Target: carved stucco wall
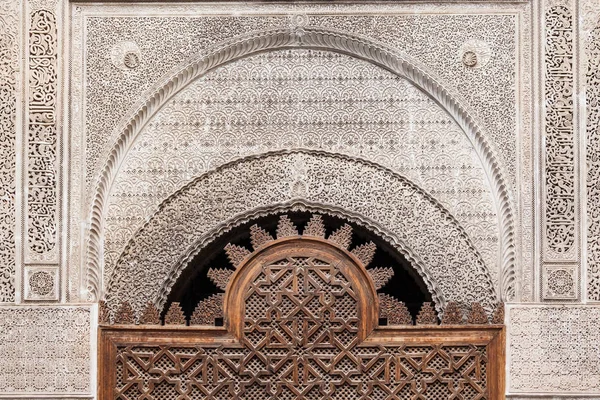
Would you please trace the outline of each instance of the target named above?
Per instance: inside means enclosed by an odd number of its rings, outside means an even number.
[[[439,309],[449,300],[467,304],[477,300],[490,310],[498,297],[485,263],[462,227],[438,202],[405,178],[375,164],[343,156],[311,151],[293,151],[253,157],[225,165],[198,178],[168,199],[133,238],[117,263],[108,285],[108,300],[111,305],[126,300],[139,311],[149,300],[162,307],[170,289],[187,261],[219,233],[232,228],[237,223],[245,222],[252,216],[298,203],[312,206],[314,210],[325,212],[331,210],[377,231],[402,253],[412,259],[412,264],[425,281]]]
[[[497,215],[490,187],[477,153],[460,127],[435,101],[405,80],[370,63],[337,53],[308,50],[286,50],[256,55],[218,68],[201,77],[177,95],[150,120],[128,153],[114,182],[106,217],[104,281],[111,276],[115,262],[127,243],[163,200],[192,178],[235,158],[281,149],[306,148],[351,155],[388,167],[407,178],[437,199],[464,228],[486,264],[496,288],[498,284],[499,236]],[[355,180],[365,180],[363,171],[357,170]]]
[[[525,301],[570,302],[599,301],[600,230],[598,192],[598,89],[599,7],[596,0],[557,0],[525,2],[520,4],[352,5],[238,5],[239,15],[231,15],[214,5],[142,6],[69,5],[61,0],[4,1],[0,1],[0,110],[2,163],[0,167],[0,302],[72,301],[86,297],[85,283],[80,273],[85,261],[83,240],[97,178],[125,125],[153,92],[201,51],[239,34],[308,25],[363,35],[382,45],[401,50],[458,98],[492,144],[518,202],[517,261],[523,265],[520,299]],[[0,308],[0,397],[91,397],[94,358],[89,348],[93,341],[89,307],[16,305]],[[585,392],[589,398],[598,398],[598,309],[591,306],[544,305],[514,306],[508,317],[509,386],[510,398],[530,398],[535,393],[547,393],[536,398],[577,398],[577,392]],[[141,161],[144,143],[141,137],[121,170],[136,175],[137,184],[151,186],[160,195],[144,197],[138,210],[129,199],[109,209],[106,238],[109,266],[134,230],[121,225],[122,211],[147,218],[155,213],[160,202],[199,174],[244,154],[240,146],[218,158],[197,160],[186,156],[156,168]],[[495,234],[477,232],[493,216],[464,212],[453,193],[436,194],[427,175],[412,166],[403,168],[376,152],[361,154],[345,149],[346,153],[384,165],[424,187],[460,222],[482,260],[489,265]],[[204,112],[217,109],[215,104],[187,103],[208,87],[220,88],[214,77],[226,71],[265,68],[258,64],[267,54],[214,71],[213,75],[198,80],[163,110],[142,133],[151,140],[170,131],[167,123],[199,108]],[[62,71],[69,80],[70,108],[63,122]],[[381,83],[395,81],[416,101],[422,101],[409,85],[383,71]],[[134,193],[125,184],[127,173],[119,176],[111,201],[117,202],[117,194]],[[470,68],[461,61],[464,54],[474,49],[481,58]],[[302,164],[291,166],[288,182],[302,182]],[[393,241],[394,236],[370,219],[361,222]],[[471,202],[494,194],[479,182]],[[441,129],[440,109],[428,106],[428,117]],[[71,49],[63,54],[61,35],[71,29]],[[61,162],[68,174],[70,191],[62,193]],[[540,207],[533,208],[532,179],[540,175],[536,200]],[[449,123],[446,140],[457,137],[457,126]],[[63,231],[60,209],[68,212],[69,228]],[[452,148],[468,158],[466,147],[459,141]],[[252,212],[228,219],[232,225],[251,216]],[[61,256],[61,238],[66,239],[69,258]],[[370,71],[380,70],[365,61],[354,64]],[[70,138],[68,151],[62,151],[61,137]],[[64,18],[65,7],[72,11],[71,27]],[[284,147],[277,143],[252,152]],[[68,286],[68,296],[62,298],[59,288]],[[539,29],[532,36],[530,16]],[[135,253],[135,242],[122,259]],[[483,168],[473,161],[467,171]],[[395,104],[396,110],[409,110],[409,106]],[[191,136],[190,144],[207,137]],[[215,233],[227,228],[226,224],[211,230]],[[183,138],[187,135],[185,126],[178,130]],[[532,125],[533,110],[539,123]],[[345,210],[328,210],[343,216]],[[201,239],[189,247],[197,250]],[[27,374],[16,374],[15,365]],[[135,227],[147,222],[135,219]],[[581,222],[587,211],[587,226]],[[538,61],[530,64],[532,53]],[[176,150],[168,147],[165,156]],[[64,366],[65,374],[55,373]]]
[[[52,395],[56,398],[83,396],[92,396],[92,338],[96,335],[91,332],[96,324],[92,320],[96,316],[90,306],[0,306],[0,397],[14,397],[30,398],[40,394]]]
[[[509,309],[507,321],[508,327],[508,367],[509,376],[508,389],[510,393],[528,392],[539,393],[584,393],[600,396],[600,308],[591,306],[539,305],[537,306],[515,306]]]
[[[510,105],[510,97],[514,104],[514,73],[509,72],[514,70],[514,37],[509,35],[504,39],[498,41],[497,36],[483,35],[490,40],[487,42],[480,39],[473,39],[467,28],[467,31],[461,31],[461,37],[440,37],[440,40],[445,40],[449,47],[439,48],[438,56],[434,57],[429,51],[426,51],[421,47],[414,49],[418,56],[421,54],[434,65],[439,65],[440,58],[445,60],[443,71],[440,75],[448,74],[448,70],[456,71],[457,69],[462,72],[454,77],[454,82],[459,84],[461,79],[467,79],[463,75],[467,74],[471,88],[475,85],[485,82],[494,86],[498,86],[498,90],[495,90],[484,97],[478,97],[478,101],[472,101],[474,108],[472,110],[468,104],[458,106],[463,109],[459,113],[471,112],[474,116],[477,115],[475,108],[481,116],[488,115],[495,110],[497,114],[495,123],[489,123],[494,127],[489,135],[492,137],[497,137],[494,135],[502,135],[507,127],[512,126],[514,134],[514,121],[511,122],[511,114],[510,107],[492,107],[492,103],[500,101]],[[103,212],[96,217],[96,211],[94,211],[94,215],[92,223],[93,230],[103,235],[106,246],[104,249],[99,248],[97,244],[93,244],[88,254],[92,255],[91,265],[98,262],[93,260],[98,257],[104,252],[106,252],[106,265],[109,272],[111,267],[121,248],[131,236],[131,232],[138,226],[141,221],[141,216],[151,214],[160,200],[164,199],[169,190],[174,190],[178,187],[190,177],[189,170],[185,171],[187,167],[181,165],[192,165],[197,159],[196,153],[191,160],[181,149],[181,145],[176,149],[184,154],[178,154],[177,159],[179,163],[179,167],[174,167],[180,171],[173,171],[173,165],[164,167],[157,165],[161,164],[166,165],[164,161],[159,160],[164,157],[156,148],[152,149],[153,153],[147,148],[140,152],[144,158],[138,158],[139,161],[149,156],[154,160],[154,171],[149,170],[149,174],[141,170],[147,167],[130,169],[128,173],[116,176],[119,185],[117,191],[119,195],[112,198],[113,207],[110,208],[108,222],[110,229],[105,236],[102,226],[96,224],[103,224],[105,216]],[[439,193],[435,193],[436,197],[441,197],[443,203],[451,208],[459,215],[457,218],[461,219],[461,222],[465,222],[465,227],[473,237],[479,249],[490,265],[494,281],[498,281],[496,277],[501,266],[509,265],[505,286],[508,293],[513,297],[516,290],[515,283],[516,274],[510,266],[514,261],[514,259],[511,241],[514,234],[511,227],[507,231],[505,226],[497,235],[493,232],[496,228],[497,222],[493,222],[496,217],[489,207],[490,202],[489,197],[484,193],[490,189],[485,188],[485,184],[475,182],[481,180],[481,176],[478,178],[474,178],[479,167],[481,172],[481,167],[477,166],[476,155],[480,158],[489,157],[485,154],[490,152],[494,146],[490,144],[492,141],[483,141],[473,144],[478,153],[471,151],[470,156],[473,160],[461,166],[455,165],[448,169],[454,170],[453,176],[446,176],[437,178],[439,182],[444,182],[445,187]],[[108,39],[112,36],[121,36],[120,29],[113,29],[108,31],[107,24],[114,19],[117,27],[121,26],[126,22],[121,18],[99,18],[90,16],[81,20],[76,19],[74,24],[82,26],[86,24],[89,43],[95,45],[87,51],[86,68],[92,70],[89,74],[89,76],[96,74],[105,74],[108,68],[95,68],[94,66],[97,61],[93,56],[102,46],[106,46],[107,42],[114,43],[110,53],[114,66],[114,70],[120,71],[113,79],[95,80],[92,82],[102,82],[102,84],[114,84],[115,78],[117,82],[124,77],[128,79],[136,76],[144,70],[144,58],[149,56],[153,61],[155,58],[151,52],[148,56],[144,55],[144,49],[133,41],[120,40],[113,41]],[[366,29],[366,22],[362,16],[358,16],[350,18],[342,15],[331,16],[313,15],[307,16],[301,16],[295,19],[288,16],[277,23],[287,26],[295,24],[297,29],[301,24],[300,31],[300,35],[304,34],[304,26],[321,25],[328,26],[328,24],[338,26],[338,22],[351,21],[356,21],[360,23],[355,26],[362,26],[362,29]],[[396,28],[402,25],[407,30],[407,22],[414,22],[415,16],[399,15],[391,19],[386,17],[380,16],[375,17],[367,23],[372,27],[373,35],[377,36],[381,36],[380,40],[386,43],[391,42],[391,38],[382,32],[383,30],[375,28],[380,25]],[[496,25],[504,27],[515,23],[515,19],[511,16],[498,14],[482,17],[481,15],[473,16],[469,21],[474,25],[479,27],[477,37],[483,37],[481,32],[488,32],[489,26],[485,24],[493,20]],[[245,150],[246,154],[257,152],[253,149],[228,149],[221,145],[219,149],[223,154],[214,153],[213,158],[209,163],[206,159],[199,164],[204,165],[203,169],[208,165],[213,167],[227,160],[236,155],[243,155]],[[418,26],[424,27],[426,36],[431,36],[436,29],[429,26],[442,23],[449,24],[453,27],[462,21],[462,16],[456,21],[449,21],[447,15],[438,14],[431,16],[424,17]],[[495,186],[493,192],[496,197],[495,202],[503,201],[501,223],[511,220],[510,211],[506,214],[506,206],[510,207],[507,193],[510,183],[502,183],[494,182]],[[122,138],[113,151],[117,156],[113,159],[111,154],[111,160],[109,165],[120,165],[123,160],[123,154],[129,150],[129,144]],[[483,169],[488,178],[493,180],[497,179],[499,171],[494,170],[505,164],[498,160],[492,159],[488,165],[483,165]],[[256,142],[258,147],[264,150],[281,147],[283,143],[270,144],[272,141],[267,133],[265,138],[256,135]],[[478,64],[468,66],[461,62],[463,55],[468,51],[474,52],[479,55]],[[376,159],[386,165],[390,165],[390,156],[394,152],[384,149],[378,152],[382,154],[376,154]],[[87,104],[92,105],[89,111],[90,115],[86,120],[95,120],[93,108],[100,103],[104,106],[112,100],[114,96],[103,102],[93,101],[93,97],[88,99]],[[461,174],[456,173],[460,168],[475,170],[469,182],[465,181],[461,181]],[[128,32],[140,24],[145,25],[149,20],[140,21],[134,17],[126,21],[130,24]],[[179,112],[173,107],[169,107],[171,112],[181,118],[185,118],[186,113],[190,111],[190,106],[184,106],[183,112]],[[140,189],[146,196],[137,196],[138,199],[144,197],[143,201],[136,203],[133,199],[128,202],[128,193],[140,193]],[[456,93],[456,98],[461,97],[458,90],[451,85],[444,83],[444,93],[451,92]],[[194,30],[206,23],[214,23],[213,18],[195,20]],[[176,23],[180,29],[182,23],[179,18],[169,17],[171,18],[163,18],[165,24],[171,24]],[[509,140],[506,141],[509,147],[503,146],[500,152],[504,152],[514,158],[515,154],[514,150],[511,152],[509,148],[514,140]],[[434,155],[432,162],[422,163],[418,166],[425,169],[429,168],[434,171],[433,163],[438,161]],[[504,247],[501,254],[494,248],[500,237],[504,242]],[[466,95],[467,98],[472,99],[473,94],[471,90],[467,90],[465,85],[460,84],[459,86]],[[109,195],[104,188],[102,193],[95,197],[101,199],[102,203],[106,202],[105,198]],[[194,136],[198,137],[201,135],[215,135],[214,132],[207,132],[209,129],[205,126],[204,130]],[[340,141],[350,143],[354,138],[338,135]],[[472,122],[463,123],[461,129],[469,131],[472,127]],[[102,188],[113,184],[111,176],[105,182],[103,181],[100,186]],[[375,91],[379,90],[380,93],[386,82],[381,82],[378,86],[371,82],[371,86],[376,87]],[[91,153],[96,153],[93,149],[103,147],[96,144],[92,144],[86,143],[90,149]],[[134,65],[126,66],[126,62],[124,61],[126,57],[132,57],[131,60],[135,60]],[[470,199],[465,199],[461,202],[456,200],[462,193],[463,197],[468,191]],[[134,125],[139,123],[139,118],[147,119],[146,112],[135,119]],[[100,125],[104,128],[111,127],[110,122],[106,121],[95,125]],[[237,29],[239,19],[237,16],[232,24],[232,29]],[[459,147],[463,146],[462,154],[465,155],[470,152],[464,146],[464,137],[463,144],[458,144]],[[286,130],[290,131],[289,122],[281,121],[281,125],[285,127]],[[250,16],[246,19],[242,18],[243,21],[255,23],[255,18]],[[508,170],[514,171],[514,160],[508,163]],[[481,209],[473,212],[473,204],[477,202]],[[281,98],[281,89],[278,93],[276,88],[272,88],[272,92]],[[223,18],[221,22],[226,24],[230,22],[229,17],[219,17]],[[514,176],[511,172],[508,176],[508,181],[514,181]],[[93,33],[96,34],[96,29],[103,34],[96,37],[90,35]],[[212,128],[216,131],[219,131],[219,126],[217,122]],[[442,154],[436,154],[440,160],[445,158],[443,151]],[[334,143],[329,145],[329,147],[339,151],[339,148],[335,148],[336,144]],[[174,47],[181,53],[186,47]],[[240,115],[244,112],[240,103],[238,110]],[[492,47],[489,46],[494,46],[498,54],[494,53],[492,58]],[[445,52],[448,56],[439,57],[439,52]],[[411,169],[404,165],[400,165],[401,170]],[[93,89],[87,89],[87,96],[93,93]],[[401,42],[406,47],[410,47],[412,42],[408,43]],[[72,259],[75,263],[78,257],[76,253]],[[291,142],[292,145],[297,145],[299,141],[297,137],[296,142]],[[102,43],[93,42],[101,37]],[[447,195],[444,191],[448,192],[457,191],[453,194]],[[412,35],[421,35],[421,32],[413,32]],[[76,132],[78,131],[76,127],[77,123],[76,121],[73,126]],[[415,60],[414,63],[421,65],[421,61]],[[319,107],[323,108],[323,104],[316,104],[317,108]],[[483,103],[487,104],[491,107],[482,107]],[[144,143],[143,139],[139,139],[137,143]],[[433,180],[430,180],[429,185],[433,187]],[[94,132],[87,131],[87,137]],[[406,105],[403,104],[396,108],[400,109]],[[269,105],[274,109],[279,105]],[[392,123],[396,123],[396,121],[386,118]],[[105,140],[105,135],[97,140]],[[97,240],[92,235],[92,243]],[[330,109],[335,110],[335,106],[329,106]],[[157,47],[163,46],[163,40]],[[122,86],[115,90],[124,90]],[[303,126],[298,126],[295,128],[300,130]],[[444,102],[449,101],[442,99],[436,99]],[[182,38],[178,36],[174,39],[180,40]],[[469,72],[478,70],[477,74]],[[118,133],[120,128],[116,128],[115,132]],[[165,174],[156,171],[167,171]],[[356,74],[352,70],[349,75]],[[92,277],[98,273],[93,271]],[[154,48],[147,51],[155,52]],[[265,20],[273,22],[272,18]],[[305,81],[305,87],[310,86]],[[243,132],[243,129],[238,128],[238,131]],[[318,144],[312,147],[320,148]],[[498,196],[503,197],[503,199],[498,200]],[[424,85],[430,85],[430,83],[425,82]],[[344,147],[343,143],[337,147]],[[390,80],[391,74],[386,78]],[[160,118],[157,126],[161,124]],[[431,124],[432,120],[425,122]],[[263,140],[267,145],[261,144]],[[147,129],[152,132],[152,127]],[[222,121],[224,125],[228,121]],[[243,145],[241,147],[253,147]],[[201,172],[201,168],[195,172]],[[352,62],[358,63],[357,59]],[[181,122],[183,127],[186,123]],[[389,159],[386,164],[385,158]],[[145,40],[146,46],[149,42]],[[503,123],[496,123],[500,121],[501,119]],[[449,130],[453,131],[451,125]],[[486,164],[480,160],[479,163]],[[243,61],[248,64],[248,60]],[[496,83],[499,79],[501,83]],[[180,105],[185,104],[180,101]],[[456,114],[452,116],[456,119]],[[112,117],[112,122],[116,119]],[[92,161],[88,165],[93,165]],[[489,177],[494,174],[494,178]],[[513,223],[509,221],[509,226]],[[145,37],[149,34],[144,33]],[[251,112],[245,111],[250,115]],[[95,267],[92,271],[99,268]],[[257,82],[252,84],[256,86]],[[164,89],[168,91],[173,89]],[[450,100],[452,103],[456,100]],[[378,109],[381,111],[381,105]],[[373,157],[373,154],[367,156]],[[139,177],[136,174],[141,173]],[[247,37],[251,38],[252,34]],[[233,144],[234,147],[239,145]],[[105,58],[102,62],[106,62]],[[443,79],[439,77],[435,79]],[[435,85],[439,85],[436,81]],[[175,118],[171,115],[171,119]],[[328,148],[326,144],[324,148]],[[479,147],[483,148],[483,152]],[[86,152],[87,156],[90,152]],[[135,159],[131,163],[135,163]],[[420,183],[424,179],[420,179]],[[136,150],[139,150],[139,145]],[[459,136],[454,135],[455,138]],[[482,139],[475,139],[478,141]],[[126,143],[122,145],[119,143]],[[371,153],[378,153],[374,151]],[[484,205],[486,202],[488,206]]]

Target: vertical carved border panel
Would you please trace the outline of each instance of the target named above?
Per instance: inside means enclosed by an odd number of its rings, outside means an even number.
[[[15,147],[16,132],[18,80],[19,41],[18,36],[20,0],[0,0],[0,161],[0,302],[15,302],[15,195],[16,151]]]
[[[24,97],[26,101],[23,141],[23,168],[21,185],[23,190],[23,259],[24,265],[22,279],[23,300],[34,300],[55,301],[59,299],[60,272],[58,267],[60,246],[58,242],[59,208],[60,163],[59,134],[59,80],[60,63],[59,59],[60,1],[52,0],[30,0],[24,17],[26,29],[26,75]],[[53,279],[31,279],[32,271],[43,271],[47,272],[49,276],[38,273],[33,276]],[[52,290],[46,294],[47,288],[36,287],[45,282],[49,285],[52,281]]]
[[[54,261],[57,250],[57,119],[58,73],[58,38],[57,19],[53,10],[37,9],[30,13],[28,41],[28,86],[27,156],[26,191],[27,234],[26,261]]]
[[[51,11],[42,9],[33,11],[30,16],[29,37],[28,49],[29,53],[29,81],[27,150],[28,170],[26,178],[27,182],[27,227],[29,259],[35,259],[49,253],[56,253],[57,171],[57,128],[56,124],[57,84],[58,79],[57,62],[58,52],[56,15]]]
[[[597,1],[584,0],[582,14],[584,18],[584,26],[581,34],[585,60],[582,63],[582,73],[585,84],[586,137],[587,187],[587,299],[594,302],[600,302],[600,203],[597,199],[600,199],[600,8]]]
[[[541,273],[542,300],[577,300],[579,296],[579,280],[577,271],[579,267],[580,241],[579,236],[578,155],[576,128],[575,94],[576,84],[575,77],[576,43],[574,39],[576,15],[575,8],[571,2],[564,0],[552,0],[545,4],[542,28],[545,34],[543,62],[544,74],[543,92],[544,98],[544,131],[543,166],[544,170],[543,193],[544,206],[543,213],[543,267]]]

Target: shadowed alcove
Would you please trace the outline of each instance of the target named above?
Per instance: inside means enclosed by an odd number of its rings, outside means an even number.
[[[166,305],[163,309],[162,318],[173,302],[179,302],[188,320],[198,303],[216,293],[222,292],[211,281],[207,275],[209,268],[233,268],[227,257],[224,247],[229,243],[252,249],[250,237],[250,226],[257,224],[275,237],[278,220],[282,214],[286,214],[299,230],[300,235],[313,214],[310,212],[286,212],[255,219],[219,237],[195,256],[182,272],[169,294]],[[337,217],[326,215],[322,215],[327,237],[346,223],[353,228],[352,242],[350,248],[372,241],[377,247],[373,260],[369,267],[392,267],[394,272],[393,276],[379,292],[388,294],[405,303],[414,319],[423,303],[432,301],[431,295],[427,290],[426,285],[403,255],[397,252],[382,239],[372,232],[360,226]],[[379,322],[385,325],[385,320]]]

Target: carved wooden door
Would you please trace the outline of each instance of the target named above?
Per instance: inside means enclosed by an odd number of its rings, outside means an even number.
[[[200,304],[191,321],[205,323],[223,315],[226,327],[170,325],[130,325],[118,323],[133,322],[127,307],[121,307],[116,325],[100,327],[100,398],[105,399],[189,399],[306,400],[469,399],[503,399],[504,360],[503,351],[504,331],[501,325],[409,325],[412,321],[405,308],[388,297],[378,297],[377,288],[387,274],[365,268],[373,251],[369,244],[349,252],[348,228],[343,228],[326,239],[318,218],[312,220],[301,235],[285,221],[275,240],[258,227],[253,227],[253,251],[230,245],[226,248],[235,270],[212,271],[211,278],[226,291]],[[174,306],[166,317],[166,323],[186,322]],[[395,326],[378,327],[379,315],[387,317]],[[431,312],[420,315],[421,322],[434,323]]]

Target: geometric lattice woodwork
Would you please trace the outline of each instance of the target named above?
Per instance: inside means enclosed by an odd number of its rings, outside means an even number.
[[[133,310],[131,306],[128,302],[123,302],[117,311],[115,315],[114,322],[116,324],[135,324],[135,318]]]
[[[288,217],[284,215],[280,217],[277,228],[276,235],[279,240],[279,238],[295,236],[299,235],[298,230]]]
[[[242,262],[251,252],[245,248],[235,245],[229,244],[225,247],[225,251],[229,260],[236,269]]]
[[[342,400],[427,399],[490,399],[502,392],[502,360],[503,329],[489,325],[479,332],[467,327],[453,330],[437,325],[437,317],[430,303],[424,305],[417,320],[417,324],[435,324],[433,327],[401,327],[413,323],[405,304],[390,296],[376,293],[373,280],[363,264],[370,257],[357,257],[347,250],[351,229],[343,227],[327,239],[316,235],[318,229],[299,237],[286,219],[281,219],[277,239],[262,241],[264,231],[257,227],[253,228],[258,249],[252,253],[238,245],[235,252],[245,257],[230,257],[237,267],[227,279],[226,291],[201,301],[194,312],[188,328],[178,303],[173,303],[165,317],[165,325],[176,324],[162,329],[131,331],[101,327],[101,351],[107,354],[100,359],[101,383],[101,399],[135,399],[156,400],[179,399],[271,399]],[[197,324],[211,325],[222,315],[226,324],[224,328],[193,326]],[[377,328],[379,316],[387,318],[390,326]],[[414,334],[436,328],[435,337]],[[221,287],[224,279],[211,277]]]
[[[489,320],[487,315],[484,309],[480,303],[473,303],[470,311],[467,318],[467,322],[470,324],[488,324]]]
[[[167,312],[165,316],[164,321],[165,325],[186,325],[186,320],[179,302],[173,302]]]
[[[497,306],[493,313],[491,323],[494,324],[500,325],[504,324],[505,314],[505,307],[503,302],[499,302]]]
[[[352,233],[352,228],[349,224],[345,224],[330,235],[328,239],[329,241],[334,243],[345,249],[349,247],[351,243]]]
[[[269,242],[273,240],[273,237],[266,231],[262,228],[257,225],[250,226],[250,235],[252,247],[256,250],[264,244]]]
[[[368,242],[353,249],[352,252],[361,262],[365,267],[368,266],[373,259],[376,249],[376,245],[372,242]]]
[[[139,318],[139,323],[149,325],[159,325],[161,321],[160,320],[160,312],[152,302],[148,302],[141,315]]]
[[[448,302],[444,311],[443,317],[441,323],[444,325],[457,325],[464,324],[464,316],[463,312],[460,308],[456,302]]]
[[[430,302],[425,302],[417,316],[416,323],[418,325],[437,325],[438,323],[437,315]]]

